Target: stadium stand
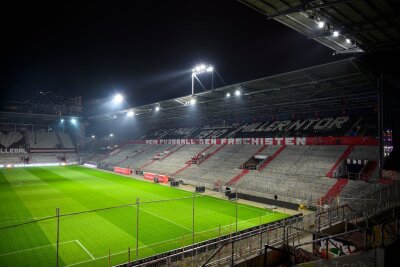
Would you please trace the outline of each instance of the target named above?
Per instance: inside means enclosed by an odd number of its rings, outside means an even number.
[[[75,146],[72,140],[70,135],[65,133],[57,133],[60,138],[60,141],[64,149],[65,148],[75,148]]]
[[[168,175],[185,183],[202,186],[213,189],[219,184],[238,188],[238,192],[260,196],[267,196],[272,197],[277,194],[282,200],[296,203],[311,203],[316,205],[322,202],[329,202],[332,198],[337,197],[346,186],[347,182],[330,178],[341,178],[354,179],[354,175],[348,175],[353,169],[346,162],[350,159],[361,159],[371,163],[362,166],[357,172],[359,176],[376,176],[376,165],[377,155],[376,146],[358,145],[344,145],[334,137],[356,136],[374,132],[374,127],[367,131],[364,123],[370,122],[368,117],[358,117],[340,116],[309,119],[285,120],[278,120],[270,122],[256,122],[237,124],[231,126],[174,128],[154,130],[142,137],[146,140],[160,140],[151,144],[139,144],[127,143],[120,145],[106,156],[94,155],[89,161],[112,167],[118,167],[129,168],[143,172],[149,172]],[[183,139],[192,140],[220,138],[228,138],[291,137],[291,136],[312,137],[315,144],[290,145],[268,144],[251,145],[239,144],[207,144],[173,143],[170,141]],[[329,145],[320,144],[318,137],[333,137],[332,141]],[[254,160],[257,154],[259,159]]]
[[[30,132],[28,133],[29,143],[31,148],[60,148],[61,144],[60,144],[55,132]]]
[[[38,163],[78,162],[78,157],[75,150],[75,146],[69,134],[52,132],[28,132],[24,131],[24,132],[15,131],[13,132],[0,132],[0,147],[1,151],[0,156],[0,164],[14,164],[25,163],[23,164]]]
[[[23,138],[23,134],[19,132],[8,132],[6,133],[0,132],[0,146],[4,148],[15,148],[20,146],[20,145],[24,146],[25,143],[23,142],[21,144],[21,141],[24,141]]]

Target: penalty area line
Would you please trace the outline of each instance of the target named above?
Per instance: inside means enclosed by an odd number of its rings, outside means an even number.
[[[75,240],[78,245],[89,255],[92,260],[95,260],[95,258],[87,249],[79,240]]]

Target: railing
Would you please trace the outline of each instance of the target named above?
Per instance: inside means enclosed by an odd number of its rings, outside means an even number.
[[[171,266],[176,265],[180,262],[183,265],[198,266],[217,266],[234,264],[238,259],[253,255],[262,254],[265,244],[276,247],[286,244],[285,237],[294,238],[298,236],[298,233],[293,232],[287,235],[286,230],[289,225],[295,225],[300,228],[308,229],[313,226],[313,221],[314,217],[310,214],[305,216],[297,216],[274,223],[255,227],[245,231],[241,231],[236,234],[234,233],[190,246],[183,247],[176,250],[172,251],[136,262],[126,263],[118,266],[126,266],[135,267],[147,265],[155,266],[166,265]]]
[[[327,260],[329,257],[329,245],[330,245],[336,248],[343,254],[344,254],[342,247],[339,247],[333,242],[330,240],[337,238],[345,237],[353,233],[362,233],[364,236],[363,249],[367,249],[368,244],[372,242],[370,241],[369,243],[367,237],[369,229],[365,228],[361,228],[363,229],[359,229],[348,231],[344,231],[346,232],[334,235],[331,235],[313,240],[311,241],[301,243],[294,246],[293,245],[292,251],[292,255],[296,256],[300,247],[307,245],[311,245],[325,243],[325,256]],[[375,239],[374,234],[374,232],[370,232],[373,236],[373,240]],[[296,263],[295,258],[295,256],[291,262]]]
[[[396,207],[400,205],[400,196],[396,196],[395,198],[389,199],[385,201],[379,202],[371,202],[376,204],[375,205],[367,206],[366,204],[365,209],[355,209],[348,203],[333,207],[327,210],[323,211],[317,212],[316,217],[316,223],[318,232],[325,227],[330,227],[334,224],[344,221],[353,221],[355,224],[358,221],[367,219],[383,211]]]
[[[368,181],[370,180],[370,177],[368,175],[361,173],[356,173],[348,172],[347,175],[347,179],[351,180]]]

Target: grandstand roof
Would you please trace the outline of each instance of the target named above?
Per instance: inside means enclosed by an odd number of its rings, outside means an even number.
[[[82,117],[78,116],[65,116],[44,114],[28,113],[16,112],[12,112],[0,111],[0,124],[43,124],[41,125],[54,124],[52,123],[57,122],[61,119],[59,118],[69,119],[74,118],[78,119],[82,119]]]
[[[136,115],[136,119],[146,121],[153,120],[156,116],[159,121],[166,121],[176,119],[198,119],[202,118],[213,119],[234,118],[240,116],[263,116],[284,114],[320,112],[377,107],[377,97],[374,76],[366,69],[362,63],[353,58],[347,59],[255,80],[235,84],[195,94],[194,96],[190,95],[132,108]],[[113,120],[115,116],[125,116],[129,110],[123,110],[117,112],[98,115],[88,118],[93,121]],[[196,98],[197,104],[192,108],[188,103],[192,97]],[[243,94],[239,97],[234,95],[235,90],[240,90]],[[154,116],[156,106],[161,106],[160,112]],[[226,96],[227,92],[231,93],[231,98]]]
[[[238,1],[266,15],[269,19],[273,19],[323,44],[332,49],[337,53],[370,52],[382,50],[390,50],[400,47],[400,29],[399,2],[386,0],[278,0],[240,0]],[[317,21],[324,21],[326,25],[322,28],[318,28]],[[333,37],[333,30],[340,32],[339,37]],[[348,43],[345,39],[349,39],[355,43]]]

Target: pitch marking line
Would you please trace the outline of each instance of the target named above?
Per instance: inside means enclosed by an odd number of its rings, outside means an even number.
[[[185,235],[180,237],[153,243],[149,245],[140,246],[139,249],[150,247],[164,243],[171,242],[169,241],[181,240],[190,235]],[[88,260],[75,263],[65,266],[67,267],[79,265],[90,262],[94,260],[99,260],[102,259],[109,257],[109,255],[104,255],[106,256],[102,256],[95,258],[92,260]],[[110,256],[121,255],[119,254],[127,253],[127,250],[123,250],[125,251],[122,251],[110,254]],[[196,234],[202,233],[219,229],[219,227],[215,228],[214,228],[202,231],[196,232]],[[237,223],[239,224],[247,222],[252,220],[255,218],[251,218],[253,219],[243,220]],[[221,228],[228,228],[228,226],[233,225],[235,225],[235,223],[232,224],[222,225]],[[273,214],[269,214],[262,216],[263,217],[267,217],[272,215]],[[134,251],[137,249],[133,249],[130,251]]]
[[[90,257],[91,258],[93,259],[91,260],[95,260],[95,257],[87,250],[85,246],[83,246],[81,242],[79,240],[75,240],[78,244]]]
[[[139,212],[142,211],[146,212],[165,221],[169,222],[176,225],[189,231],[191,231],[193,230],[186,227],[176,223],[172,221],[160,216],[148,211],[144,210],[145,209],[140,208]]]
[[[36,247],[31,248],[17,251],[9,252],[10,253],[1,254],[0,257],[4,256],[18,253],[22,252],[26,252],[27,251],[39,249],[52,246],[56,246],[56,244],[51,244],[47,245]],[[69,241],[61,242],[58,244],[62,244],[75,242],[78,240],[71,240]]]

